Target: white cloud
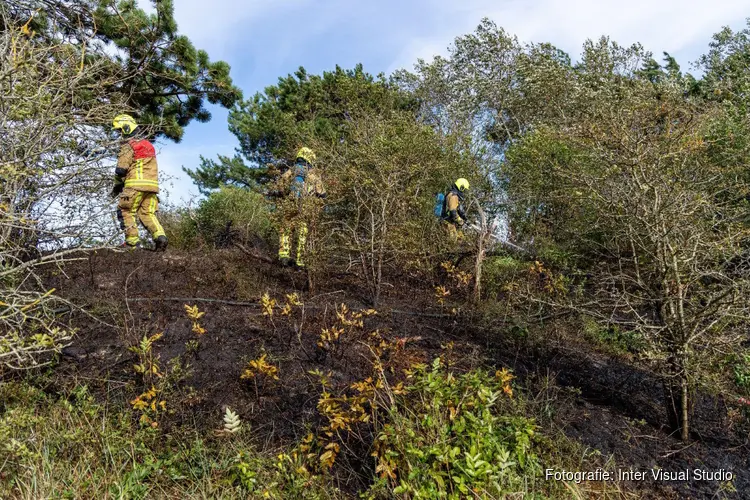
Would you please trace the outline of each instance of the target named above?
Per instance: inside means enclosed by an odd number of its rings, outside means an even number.
[[[670,51],[684,68],[706,50],[712,35],[723,26],[742,27],[748,11],[748,0],[715,0],[711,2],[692,0],[452,0],[381,0],[377,2],[355,2],[343,0],[179,0],[175,2],[175,15],[181,33],[189,37],[196,47],[207,50],[213,60],[227,60],[232,66],[233,79],[248,96],[274,82],[276,77],[299,67],[331,69],[339,61],[339,54],[360,54],[363,62],[376,61],[380,68],[370,65],[365,68],[374,73],[402,68],[411,69],[418,58],[429,60],[436,54],[447,54],[447,49],[456,36],[472,32],[483,17],[488,17],[524,42],[551,42],[577,59],[584,41],[606,35],[625,46],[639,41],[659,59],[662,51]],[[209,125],[194,124],[187,128],[183,144],[163,144],[159,159],[164,172],[176,177],[170,193],[173,202],[188,199],[198,191],[180,167],[197,167],[200,154],[213,159],[218,154],[233,154],[235,138],[226,130],[225,113],[218,113]],[[151,0],[137,0],[142,7],[153,12]]]
[[[180,32],[188,36],[197,48],[205,49],[213,59],[224,59],[240,41],[249,44],[255,24],[276,16],[281,17],[290,10],[298,10],[312,3],[312,0],[285,0],[281,2],[268,0],[180,0],[175,2],[174,13]],[[149,12],[155,12],[151,0],[138,0],[139,6]],[[273,40],[254,40],[252,44],[273,43]],[[278,34],[283,37],[283,24]]]
[[[682,52],[698,45],[706,48],[712,34],[728,24],[738,27],[748,13],[748,0],[724,0],[716,2],[673,0],[632,0],[628,2],[608,0],[551,0],[523,1],[466,0],[460,3],[448,0],[433,3],[433,9],[442,10],[451,21],[435,32],[432,37],[412,40],[393,61],[391,70],[400,67],[411,68],[417,58],[447,53],[447,47],[455,37],[473,31],[481,18],[488,17],[511,34],[526,42],[551,42],[567,52],[576,59],[584,41],[606,35],[624,46],[639,42],[659,59],[662,51],[671,52],[683,65],[694,60],[699,54]]]

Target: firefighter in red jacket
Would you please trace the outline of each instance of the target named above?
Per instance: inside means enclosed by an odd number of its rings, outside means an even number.
[[[136,217],[148,229],[155,243],[155,251],[165,251],[168,243],[165,233],[155,214],[158,209],[158,166],[154,147],[148,140],[131,137],[138,125],[132,116],[122,114],[114,118],[113,129],[121,132],[125,141],[121,148],[115,173],[115,185],[112,192],[113,197],[119,195],[118,210],[117,214],[121,227],[125,232],[125,245],[130,248],[137,248],[141,246]]]

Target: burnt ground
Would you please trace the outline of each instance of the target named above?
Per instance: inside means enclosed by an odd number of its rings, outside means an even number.
[[[203,254],[170,251],[165,254],[102,252],[48,271],[45,286],[57,288],[57,293],[88,312],[73,311],[65,316],[79,331],[58,369],[64,384],[85,383],[102,398],[123,402],[136,396],[138,378],[132,369],[137,356],[127,349],[145,334],[164,333],[155,346],[163,372],[173,359],[182,359],[182,370],[173,369],[172,413],[165,417],[165,429],[186,425],[206,429],[219,428],[224,407],[231,407],[269,446],[300,437],[320,419],[316,407],[322,386],[311,370],[329,371],[332,385],[342,387],[371,375],[366,337],[350,339],[335,352],[326,353],[315,346],[322,329],[335,323],[337,305],[344,303],[353,310],[368,309],[354,275],[341,274],[321,277],[313,291],[306,291],[305,275],[250,258],[232,249]],[[728,431],[727,412],[721,400],[705,394],[696,399],[693,442],[687,447],[661,426],[666,419],[662,404],[662,385],[657,377],[624,361],[593,352],[589,346],[575,345],[552,338],[541,346],[527,346],[500,330],[483,330],[467,317],[457,319],[434,302],[432,284],[405,272],[391,278],[375,315],[366,318],[364,332],[379,331],[388,340],[402,339],[404,347],[391,361],[396,369],[440,355],[464,366],[511,367],[536,403],[549,398],[549,421],[564,429],[565,434],[602,453],[602,465],[611,457],[623,469],[661,468],[670,472],[698,468],[710,471],[722,469],[733,472],[736,493],[722,492],[718,482],[700,481],[657,483],[650,481],[624,484],[640,498],[750,498],[750,461],[746,445]],[[283,304],[285,294],[297,291],[304,305],[285,318],[275,314],[273,323],[261,314],[260,296],[265,292]],[[248,361],[264,352],[279,369],[279,380],[254,383],[239,378]],[[206,312],[200,323],[206,330],[195,353],[185,344],[197,338],[183,308],[186,303]],[[540,389],[548,377],[556,383]]]

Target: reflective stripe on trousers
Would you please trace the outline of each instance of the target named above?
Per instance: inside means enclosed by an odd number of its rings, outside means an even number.
[[[295,260],[298,266],[304,266],[304,254],[308,231],[307,223],[296,223],[297,242],[296,251],[296,258]],[[280,259],[291,257],[291,246],[290,236],[294,229],[296,228],[291,225],[281,229],[280,234],[279,251],[278,255]]]

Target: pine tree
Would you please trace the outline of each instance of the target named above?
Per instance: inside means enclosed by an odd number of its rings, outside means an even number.
[[[335,70],[318,75],[311,75],[302,67],[292,75],[279,78],[277,85],[267,87],[263,93],[258,93],[231,111],[229,118],[230,129],[241,143],[240,154],[232,158],[220,156],[217,160],[202,158],[201,166],[194,171],[185,169],[202,192],[206,193],[223,185],[250,186],[268,181],[268,167],[288,161],[303,144],[319,140],[332,145],[341,144],[345,139],[354,114],[364,110],[374,114],[384,116],[396,109],[415,109],[414,102],[381,75],[375,77],[365,72],[361,64],[350,70],[345,70],[337,66]]]
[[[232,84],[229,65],[222,61],[212,62],[205,51],[196,49],[187,37],[180,34],[174,16],[174,0],[152,0],[156,13],[148,14],[139,8],[135,0],[20,0],[8,3],[2,0],[2,6],[10,22],[20,25],[25,24],[34,32],[38,43],[60,43],[82,53],[81,66],[83,70],[94,59],[109,57],[111,62],[111,92],[126,96],[126,103],[134,110],[139,122],[153,126],[154,134],[180,142],[184,128],[194,119],[204,123],[212,117],[205,107],[206,101],[229,108],[241,98],[241,91]],[[108,46],[107,53],[86,50],[95,44]]]
[[[748,18],[746,28],[735,33],[727,26],[713,36],[709,52],[701,57],[698,62],[700,68],[704,70],[704,76],[698,83],[700,90],[705,97],[712,100],[727,101],[736,106],[741,113],[747,113],[750,108],[750,18]]]

